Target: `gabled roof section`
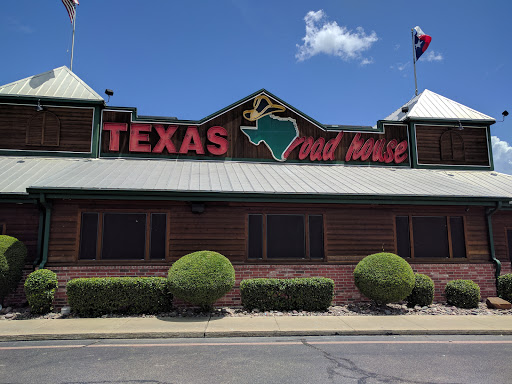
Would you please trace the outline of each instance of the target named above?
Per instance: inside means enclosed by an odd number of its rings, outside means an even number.
[[[495,123],[495,119],[489,116],[433,92],[427,89],[423,91],[383,120],[388,121],[423,120],[443,120],[466,121],[486,122],[491,124]],[[408,107],[408,112],[402,112],[403,107]]]
[[[68,68],[63,66],[58,68],[36,75],[1,86],[0,87],[0,96],[25,96],[43,98],[51,98],[94,101],[103,102],[105,100]]]

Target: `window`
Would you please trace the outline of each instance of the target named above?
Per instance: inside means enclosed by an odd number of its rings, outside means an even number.
[[[34,146],[59,146],[60,134],[60,120],[54,113],[47,111],[41,111],[35,113],[30,119],[26,131],[26,144]]]
[[[446,161],[459,161],[464,162],[465,160],[464,142],[462,136],[458,133],[452,130],[448,130],[441,135],[440,140],[441,160]]]
[[[111,212],[82,212],[81,220],[79,259],[84,260],[164,260],[166,255],[167,231],[167,213],[149,213],[131,212],[127,213]]]
[[[324,258],[323,221],[323,215],[278,214],[248,214],[248,221],[249,232],[248,241],[248,249],[247,251],[248,259],[273,260],[293,260],[297,259],[310,260],[321,260]]]
[[[512,230],[511,228],[507,228],[507,239],[508,251],[508,255],[511,262],[512,260]]]
[[[464,218],[460,216],[397,216],[395,221],[396,225],[396,246],[397,254],[404,258],[418,259],[433,258],[466,258],[466,253],[464,227]]]

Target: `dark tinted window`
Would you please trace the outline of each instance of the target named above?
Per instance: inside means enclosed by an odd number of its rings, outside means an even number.
[[[103,216],[103,232],[102,259],[144,259],[145,253],[146,227],[146,214],[118,213],[105,213]]]
[[[309,218],[309,235],[310,257],[312,259],[324,259],[324,252],[323,229],[323,216],[319,215],[310,215]]]
[[[464,225],[462,217],[450,217],[451,238],[452,246],[452,253],[454,258],[462,258],[466,257],[466,253],[464,233]]]
[[[404,258],[410,258],[411,256],[410,242],[409,229],[409,216],[396,216],[396,225],[397,247],[397,254]]]
[[[507,238],[508,246],[509,258],[512,262],[512,229],[507,229]]]
[[[151,216],[150,253],[150,259],[165,259],[166,239],[166,221],[167,215],[164,213],[152,213]]]
[[[81,228],[79,259],[96,259],[97,244],[98,230],[98,221],[99,213],[82,213]]]
[[[263,256],[263,216],[260,214],[252,214],[248,216],[249,224],[248,254],[248,258],[253,259],[261,259]]]
[[[446,217],[413,217],[413,230],[414,252],[415,258],[435,257],[438,258],[449,258],[448,234]]]
[[[300,259],[305,258],[305,226],[304,215],[267,215],[267,259],[288,259],[286,258]]]

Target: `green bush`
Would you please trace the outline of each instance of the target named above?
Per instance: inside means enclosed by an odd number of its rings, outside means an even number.
[[[331,304],[334,293],[334,281],[327,278],[316,277],[312,278],[272,279],[258,278],[260,279],[250,279],[241,281],[240,286],[242,304],[246,309],[251,310],[255,308],[262,310],[292,310],[325,311]]]
[[[411,267],[403,258],[391,253],[377,253],[366,257],[358,263],[354,271],[355,284],[362,294],[380,304],[385,304],[400,301],[406,298],[413,290],[415,283],[415,278],[414,273]]]
[[[93,317],[111,313],[124,314],[147,314],[164,312],[172,309],[172,295],[168,289],[167,279],[163,277],[105,277],[103,278],[79,278],[68,281],[66,288],[69,303],[73,312],[83,316]]]
[[[406,299],[408,307],[413,307],[416,305],[423,306],[427,306],[432,304],[434,296],[434,283],[432,279],[428,276],[423,274],[419,274],[415,273],[415,284],[413,289],[410,295]]]
[[[499,277],[497,286],[498,296],[503,299],[507,301],[512,302],[512,274],[506,274]]]
[[[448,304],[461,308],[477,308],[480,300],[480,287],[476,283],[471,280],[453,280],[448,282],[445,288],[445,294]]]
[[[27,298],[32,314],[45,314],[51,311],[55,293],[58,286],[57,274],[47,269],[40,269],[28,275],[24,285],[25,294]]]
[[[4,299],[7,294],[15,289],[21,280],[26,257],[27,255],[27,247],[20,241],[13,237],[5,235],[0,235],[0,302]]]
[[[173,264],[168,273],[169,287],[171,292],[177,297],[192,304],[200,306],[204,310],[210,310],[214,302],[222,297],[233,288],[235,281],[235,271],[230,261],[224,256],[216,252],[210,251],[199,251],[184,256],[179,259]]]

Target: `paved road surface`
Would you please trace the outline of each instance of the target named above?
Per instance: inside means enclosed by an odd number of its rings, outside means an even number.
[[[334,337],[188,339],[115,340],[0,342],[0,383],[90,383],[142,383],[146,384],[203,383],[355,383],[367,384],[380,383],[512,383],[512,336],[345,336]]]

